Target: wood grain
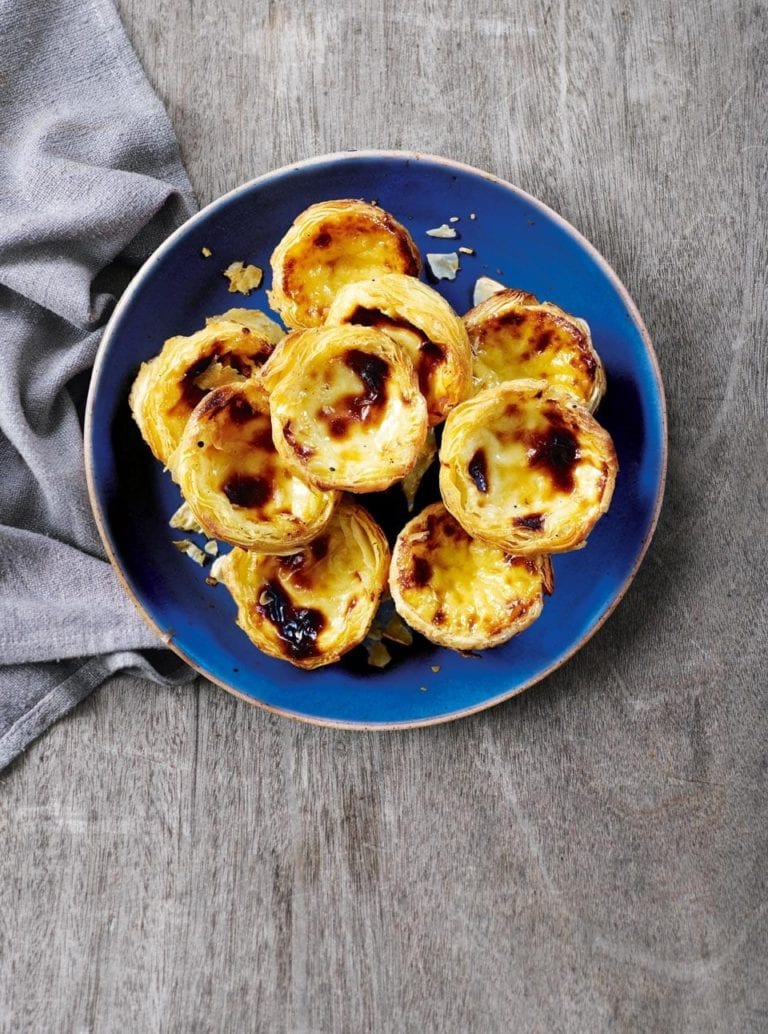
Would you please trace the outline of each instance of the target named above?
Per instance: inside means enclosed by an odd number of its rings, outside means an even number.
[[[753,0],[498,2],[248,0],[120,0],[121,13],[151,79],[167,105],[201,202],[284,162],[348,147],[414,148],[461,159],[508,178],[556,208],[595,243],[629,286],[655,339],[669,395],[671,452],[668,494],[658,534],[634,586],[609,623],[568,665],[522,698],[451,726],[379,736],[301,727],[250,708],[201,681],[195,691],[163,690],[120,677],[60,724],[0,779],[0,1031],[345,1032],[755,1032],[768,1030],[767,802],[766,449],[768,7]]]

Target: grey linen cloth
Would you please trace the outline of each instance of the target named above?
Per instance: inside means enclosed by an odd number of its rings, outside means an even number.
[[[0,487],[0,769],[111,674],[126,669],[161,682],[187,681],[193,673],[161,645],[121,590],[105,557],[90,511],[85,484],[81,422],[88,377],[102,329],[120,293],[140,263],[196,207],[168,118],[146,79],[110,0],[0,0]]]

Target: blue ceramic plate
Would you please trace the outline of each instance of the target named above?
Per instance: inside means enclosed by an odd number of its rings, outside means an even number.
[[[601,257],[574,229],[534,198],[487,174],[440,158],[397,152],[358,152],[323,157],[273,172],[233,191],[186,222],[144,265],[117,307],[102,341],[91,384],[86,431],[87,468],[93,508],[109,557],[141,613],[175,651],[211,680],[249,701],[294,718],[359,728],[413,725],[449,720],[495,704],[535,683],[571,656],[599,627],[623,595],[644,554],[658,517],[665,471],[666,433],[663,389],[649,337],[628,294]],[[156,354],[167,337],[195,332],[208,316],[238,305],[267,309],[264,287],[247,298],[229,293],[221,271],[233,260],[246,260],[264,268],[269,282],[269,254],[298,213],[314,202],[343,197],[374,199],[407,226],[422,252],[451,251],[458,244],[475,248],[476,256],[463,256],[457,279],[436,286],[460,314],[469,309],[476,277],[485,274],[529,291],[587,319],[608,373],[608,392],[597,416],[613,436],[621,466],[610,512],[599,521],[586,549],[554,558],[556,589],[538,622],[504,646],[470,658],[420,641],[381,672],[367,667],[360,647],[337,665],[307,673],[261,654],[235,625],[235,607],[225,588],[206,585],[206,572],[172,547],[168,519],[180,503],[178,489],[151,456],[130,417],[126,396],[140,362]],[[376,501],[375,511],[394,531],[407,520],[397,488]],[[454,242],[425,237],[425,231],[455,216],[460,239]],[[434,476],[422,488],[417,508],[438,496]],[[203,246],[213,249],[212,258],[201,257]]]

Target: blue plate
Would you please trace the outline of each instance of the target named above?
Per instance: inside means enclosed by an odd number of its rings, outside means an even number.
[[[208,678],[245,699],[291,717],[328,724],[370,728],[425,724],[455,718],[497,703],[535,683],[571,656],[599,627],[623,595],[647,548],[660,509],[666,461],[666,426],[663,390],[650,339],[629,296],[607,264],[573,228],[533,197],[487,174],[440,158],[397,152],[358,152],[323,157],[273,172],[233,191],[194,216],[158,249],[137,275],[114,312],[99,351],[91,384],[86,429],[86,457],[92,505],[109,557],[141,613],[171,647]],[[420,641],[381,672],[370,668],[354,653],[338,665],[308,673],[262,655],[235,625],[235,607],[225,588],[206,585],[206,572],[172,547],[168,519],[180,503],[179,490],[153,459],[130,418],[126,397],[140,362],[156,354],[167,337],[195,332],[208,316],[238,305],[267,309],[264,287],[247,298],[229,293],[221,271],[233,260],[247,260],[268,270],[271,251],[299,212],[316,201],[348,197],[375,200],[407,226],[422,252],[451,252],[457,244],[475,248],[475,256],[462,256],[458,278],[436,286],[460,314],[470,307],[475,278],[485,274],[529,291],[587,319],[608,373],[608,392],[597,416],[613,436],[621,466],[610,512],[598,522],[586,549],[554,558],[556,589],[538,622],[506,645],[471,658]],[[377,500],[376,513],[402,525],[406,516],[395,489]],[[457,242],[429,238],[424,231],[459,216]],[[422,487],[420,505],[437,497],[434,477]],[[212,248],[212,258],[201,257],[202,247]]]

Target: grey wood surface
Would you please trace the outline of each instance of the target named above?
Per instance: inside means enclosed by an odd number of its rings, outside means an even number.
[[[452,726],[370,736],[304,727],[250,708],[200,680],[194,690],[163,690],[119,677],[44,737],[0,779],[0,1029],[9,1032],[592,1032],[735,1032],[768,1030],[766,663],[766,180],[768,7],[754,0],[508,2],[411,0],[272,0],[119,0],[126,27],[170,115],[201,202],[284,162],[347,147],[413,148],[458,158],[508,178],[553,206],[590,238],[627,282],[655,339],[668,392],[671,454],[667,498],[658,533],[634,586],[607,625],[566,667],[517,700]]]

